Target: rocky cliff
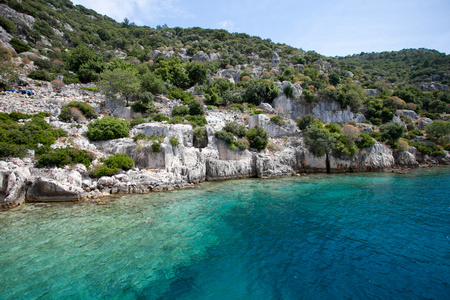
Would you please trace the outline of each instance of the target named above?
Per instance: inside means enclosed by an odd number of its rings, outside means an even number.
[[[201,147],[195,143],[191,125],[174,125],[163,122],[153,122],[137,125],[132,129],[128,138],[98,142],[90,142],[85,135],[87,128],[86,124],[73,124],[61,122],[53,116],[46,119],[53,127],[65,129],[69,134],[68,138],[58,140],[52,147],[64,147],[69,145],[92,152],[99,158],[105,158],[119,152],[127,153],[135,163],[135,168],[125,172],[121,171],[112,177],[93,178],[84,165],[67,166],[62,169],[38,169],[34,167],[33,152],[23,159],[11,158],[0,161],[0,197],[3,207],[10,208],[26,202],[41,201],[79,201],[85,199],[95,199],[113,194],[130,193],[143,193],[189,187],[196,183],[206,181],[256,177],[261,178],[292,175],[308,172],[325,172],[325,158],[312,155],[306,148],[303,142],[302,133],[288,116],[294,118],[305,113],[307,105],[287,98],[283,95],[273,101],[274,109],[266,105],[265,109],[284,113],[287,122],[281,126],[275,124],[264,114],[251,116],[228,110],[207,110],[207,118],[209,125],[205,126],[206,137]],[[413,146],[407,151],[391,150],[383,144],[377,142],[372,147],[360,150],[354,157],[345,159],[330,156],[331,172],[368,171],[380,171],[403,167],[415,167],[421,164],[450,163],[450,155],[435,157],[420,154]],[[80,90],[78,85],[65,87],[60,93],[54,92],[47,86],[36,87],[37,96],[32,99],[24,95],[12,94],[3,94],[0,99],[0,109],[7,112],[15,110],[30,113],[45,111],[57,115],[62,105],[72,100],[83,100],[89,103],[99,112],[105,109],[104,98],[97,93]],[[270,135],[270,146],[261,152],[253,149],[243,151],[230,149],[228,145],[214,136],[215,131],[222,129],[226,121],[235,121],[251,128],[261,125]],[[352,120],[361,121],[360,116],[340,107],[334,103],[319,104],[310,111],[325,121],[344,122]],[[136,141],[131,138],[140,134],[162,138],[160,152],[153,152],[150,141]],[[179,142],[179,146],[171,146],[170,138],[176,138]],[[402,111],[398,113],[414,117],[411,112]],[[363,130],[369,130],[366,125],[360,124]],[[160,103],[168,103],[173,100],[166,99]],[[300,92],[297,86],[297,97]]]

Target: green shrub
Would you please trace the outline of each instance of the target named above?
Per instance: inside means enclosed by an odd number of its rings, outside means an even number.
[[[193,138],[196,143],[201,143],[205,137],[206,133],[205,129],[204,129],[200,127],[195,127],[193,130],[194,137]]]
[[[365,133],[360,133],[360,134],[355,143],[356,143],[357,147],[361,149],[366,148],[368,148],[374,145],[375,142],[374,141],[371,136]]]
[[[274,116],[270,118],[270,121],[275,124],[279,126],[283,126],[285,123],[285,122],[282,117],[277,115],[278,116]]]
[[[17,33],[17,30],[14,23],[10,19],[0,16],[0,26],[4,28],[7,32],[13,35],[13,34]]]
[[[35,71],[31,71],[28,75],[29,78],[36,80],[47,81],[49,82],[55,79],[55,75],[49,73],[45,70],[33,70]]]
[[[314,121],[314,116],[310,114],[305,114],[307,115],[301,115],[303,116],[295,121],[300,130],[304,130],[310,126]]]
[[[160,142],[155,142],[151,145],[152,151],[153,153],[157,153],[161,152],[161,146]]]
[[[151,115],[150,118],[152,121],[158,122],[169,121],[171,120],[166,116],[160,113],[157,114]]]
[[[28,44],[23,41],[20,40],[15,38],[12,38],[9,42],[10,44],[18,54],[19,53],[30,51],[31,49],[28,45]]]
[[[237,140],[234,144],[239,150],[243,151],[248,149],[248,145],[247,143],[243,141]]]
[[[229,132],[239,137],[245,137],[247,131],[244,125],[241,125],[235,122],[227,122],[224,127],[223,130],[227,132]]]
[[[246,111],[245,110],[245,108],[240,104],[234,103],[233,105],[232,103],[229,109],[232,110],[240,110],[242,112]]]
[[[207,108],[209,110],[216,110],[217,108],[217,106],[212,105],[208,105]]]
[[[191,109],[187,106],[183,105],[178,105],[174,107],[173,106],[172,112],[172,116],[185,116],[189,114],[190,110]]]
[[[13,157],[24,157],[27,152],[27,148],[23,145],[19,145],[6,142],[0,142],[0,158]]]
[[[184,117],[180,116],[176,116],[172,118],[169,123],[172,124],[184,124],[186,123],[186,119]]]
[[[329,123],[325,125],[325,128],[329,130],[327,131],[330,131],[330,133],[340,133],[342,129],[342,127],[338,124],[333,123]]]
[[[380,126],[381,138],[382,136],[383,141],[389,141],[390,145],[394,145],[397,140],[401,137],[403,136],[404,130],[404,126],[399,124],[392,123],[388,123]]]
[[[216,131],[215,133],[215,137],[224,141],[228,144],[231,145],[235,143],[236,139],[233,133],[232,133],[225,131]]]
[[[129,169],[133,168],[134,164],[133,160],[125,153],[116,153],[116,154],[107,158],[104,162],[104,163],[108,168],[113,169],[121,169],[125,171],[129,170]]]
[[[170,139],[170,143],[173,147],[177,147],[179,145],[179,141],[178,138],[174,137],[173,137],[171,138]]]
[[[425,127],[425,131],[427,134],[429,136],[435,140],[441,139],[445,140],[446,144],[450,142],[450,122],[448,121],[443,121],[437,120],[430,124],[429,124]]]
[[[105,165],[103,165],[99,167],[94,169],[91,171],[91,175],[92,175],[96,177],[108,176],[112,176],[116,174],[118,171],[118,169],[116,168],[110,168]]]
[[[333,154],[338,157],[344,157],[346,156],[351,157],[355,155],[358,151],[357,147],[352,143],[349,140],[344,134],[338,133],[334,132],[336,133],[332,133],[332,134],[335,139],[335,143],[333,149]]]
[[[283,90],[283,91],[287,98],[292,99],[294,99],[294,90],[291,85],[287,85]]]
[[[258,150],[261,150],[266,148],[268,144],[268,139],[269,137],[267,132],[261,127],[258,126],[249,130],[248,129],[246,136],[249,142],[251,148],[254,148]]]
[[[100,89],[96,87],[80,87],[80,89],[94,92],[100,92]]]
[[[139,112],[144,114],[148,114],[156,112],[156,108],[154,102],[154,97],[152,93],[148,92],[144,92],[139,95],[139,100],[132,103],[131,106],[134,112]]]
[[[181,99],[184,104],[188,104],[193,101],[196,101],[194,96],[191,93],[185,92],[181,89],[179,88],[174,88],[170,90],[167,96],[170,99]]]
[[[89,119],[93,119],[97,118],[97,114],[95,111],[88,103],[80,101],[72,101],[67,104],[63,105],[59,118],[63,121],[69,122],[67,121],[69,121],[74,117],[71,111],[71,108],[75,107],[76,108],[87,118]]]
[[[200,101],[194,100],[195,101],[191,101],[188,105],[189,109],[189,114],[192,116],[203,116],[205,112],[204,111],[204,107],[202,103]]]
[[[377,132],[374,132],[370,134],[371,137],[380,142],[384,141],[382,139],[381,133]]]
[[[94,141],[104,140],[108,140],[120,138],[127,137],[129,133],[129,125],[125,120],[121,120],[113,117],[105,117],[96,121],[88,125],[88,130],[86,134],[88,138]]]
[[[142,117],[137,117],[133,119],[130,122],[130,127],[133,128],[133,127],[138,125],[140,124],[147,123],[147,121]]]
[[[84,165],[88,168],[92,160],[92,159],[85,150],[79,150],[72,148],[58,148],[46,153],[40,155],[36,165],[36,167],[40,168],[45,167],[57,167],[61,168],[65,166],[65,165],[74,164],[80,163]]]
[[[206,118],[204,116],[196,115],[194,116],[190,115],[185,117],[185,119],[189,121],[192,125],[194,127],[199,126],[203,126],[207,124],[208,124]]]

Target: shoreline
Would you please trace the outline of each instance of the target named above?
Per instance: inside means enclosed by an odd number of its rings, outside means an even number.
[[[410,172],[421,169],[438,168],[446,168],[450,167],[449,165],[441,164],[436,165],[432,164],[426,164],[416,167],[408,167],[394,168],[382,170],[350,171],[345,172],[343,171],[327,173],[318,171],[310,172],[300,172],[289,175],[282,175],[267,177],[245,177],[221,179],[209,180],[201,181],[196,183],[188,184],[184,186],[170,187],[157,189],[146,192],[139,192],[125,193],[121,192],[113,194],[104,194],[93,197],[86,197],[82,200],[76,201],[26,201],[22,204],[28,204],[41,205],[45,204],[52,205],[52,204],[59,205],[73,205],[88,204],[107,205],[109,202],[119,200],[124,197],[128,196],[141,194],[144,195],[155,193],[161,193],[191,189],[202,189],[201,185],[205,183],[216,183],[235,180],[256,179],[266,180],[269,179],[278,179],[294,177],[307,177],[311,175],[336,175],[353,174],[376,173],[399,174],[399,175],[412,173]],[[19,205],[9,208],[2,207],[0,211],[4,212],[16,209],[24,205]]]

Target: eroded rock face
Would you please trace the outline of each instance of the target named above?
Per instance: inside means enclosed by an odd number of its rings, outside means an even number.
[[[84,191],[80,188],[78,188],[73,185],[64,185],[55,180],[47,178],[39,177],[34,180],[30,186],[27,191],[26,200],[30,202],[43,201],[47,202],[52,201],[81,201],[84,197]]]
[[[278,110],[282,111],[283,117],[287,118],[296,119],[306,114],[311,114],[316,118],[320,119],[324,123],[341,123],[352,122],[361,123],[367,120],[362,113],[352,113],[349,106],[344,110],[338,102],[330,102],[326,100],[322,100],[317,103],[308,103],[302,97],[300,100],[290,99],[283,95],[274,99],[273,106],[278,112]]]

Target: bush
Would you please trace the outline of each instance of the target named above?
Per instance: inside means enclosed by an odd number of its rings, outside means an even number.
[[[291,85],[286,85],[284,89],[283,90],[283,91],[287,98],[292,99],[294,99],[294,90]]]
[[[206,132],[203,128],[199,127],[195,127],[193,131],[194,136],[193,138],[196,143],[201,143],[205,137],[206,133]]]
[[[178,138],[174,137],[173,137],[171,138],[170,139],[170,143],[173,147],[177,147],[179,145],[179,141]]]
[[[388,123],[380,126],[381,138],[382,136],[383,141],[384,141],[388,140],[392,146],[393,145],[394,145],[397,140],[401,137],[402,137],[404,132],[404,128],[402,125],[393,123]]]
[[[62,121],[69,122],[74,116],[71,110],[71,108],[77,108],[83,115],[85,117],[89,119],[93,119],[97,118],[97,115],[95,111],[88,103],[80,101],[72,101],[62,107],[59,117]]]
[[[185,116],[189,114],[190,110],[191,109],[187,106],[183,105],[178,105],[174,107],[173,106],[172,112],[172,116]]]
[[[199,126],[203,126],[207,124],[208,124],[206,118],[203,116],[195,115],[197,116],[186,116],[185,119],[189,121],[191,123],[193,127]]]
[[[54,75],[49,73],[45,70],[33,70],[35,71],[31,71],[28,75],[29,78],[36,80],[47,81],[49,82],[55,79],[55,77]]]
[[[246,141],[241,141],[239,140],[234,143],[234,144],[239,150],[243,151],[248,149],[248,143],[244,142]]]
[[[80,163],[84,165],[88,168],[92,160],[92,159],[85,150],[79,150],[72,148],[57,148],[41,155],[40,156],[37,162],[36,167],[40,168],[45,167],[57,167],[61,168],[65,166],[65,165],[74,164]]]
[[[245,108],[244,110],[244,107],[240,104],[235,103],[230,106],[230,110],[241,110],[239,111],[244,112]]]
[[[161,146],[160,142],[154,142],[151,146],[151,148],[153,153],[157,153],[161,152]]]
[[[139,95],[139,100],[131,104],[133,111],[138,112],[145,114],[148,114],[153,113],[157,110],[154,103],[154,97],[152,93],[148,92],[144,92]]]
[[[314,121],[314,116],[310,114],[305,114],[307,115],[304,115],[300,118],[296,120],[296,122],[300,130],[304,130],[310,126]]]
[[[360,133],[359,137],[356,140],[355,144],[356,144],[358,148],[362,149],[364,148],[368,148],[374,145],[375,142],[374,141],[371,136],[365,133]]]
[[[184,124],[186,123],[186,119],[184,117],[178,116],[176,116],[172,118],[169,123],[172,124]]]
[[[134,163],[132,159],[125,153],[116,153],[116,154],[107,158],[104,162],[104,163],[108,168],[113,169],[122,169],[126,171],[127,170],[131,169],[134,165]]]
[[[270,121],[275,124],[279,126],[281,126],[285,124],[285,122],[282,117],[277,115],[278,116],[274,116],[270,118]]]
[[[254,148],[258,150],[261,150],[266,148],[268,144],[268,139],[269,137],[267,132],[261,127],[258,126],[249,130],[248,129],[246,136],[249,142],[251,148]]]
[[[233,133],[232,133],[225,131],[216,131],[215,133],[215,137],[224,141],[228,144],[231,145],[235,143],[236,139]]]
[[[170,121],[170,119],[166,116],[162,114],[158,113],[159,114],[155,114],[151,116],[150,117],[151,120],[157,122]]]
[[[189,109],[189,114],[192,116],[203,116],[205,112],[204,113],[204,108],[202,103],[200,101],[194,100],[195,101],[191,101],[188,105]]]
[[[16,52],[19,53],[30,51],[31,48],[28,45],[28,44],[23,41],[20,40],[15,38],[12,38],[9,42]]]
[[[94,141],[104,140],[108,140],[120,138],[127,137],[129,133],[129,126],[127,122],[113,117],[105,117],[98,120],[88,125],[88,130],[86,134],[88,138]]]
[[[450,142],[450,122],[448,121],[443,121],[437,120],[430,124],[429,124],[425,127],[425,131],[427,134],[429,136],[435,140],[442,139],[447,143]]]
[[[326,124],[325,127],[330,133],[340,133],[342,129],[342,128],[339,124],[329,123],[330,124]]]
[[[140,124],[146,123],[147,121],[142,117],[137,117],[130,121],[130,126],[131,128]]]
[[[227,132],[229,132],[239,137],[245,137],[247,131],[244,125],[241,125],[235,122],[227,122],[224,127],[223,130]]]
[[[118,169],[116,168],[110,168],[105,165],[103,165],[101,166],[96,168],[91,171],[91,175],[95,176],[96,177],[108,176],[112,176],[116,174],[118,171]]]

